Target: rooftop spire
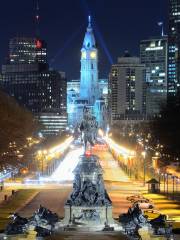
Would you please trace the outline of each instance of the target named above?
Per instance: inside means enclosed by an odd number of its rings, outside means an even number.
[[[88,48],[86,49],[94,48],[96,46],[95,39],[92,26],[91,16],[89,14],[88,19],[88,25],[87,30],[85,34],[84,42],[83,43],[83,47]]]
[[[161,35],[163,38],[164,34],[164,23],[162,22],[158,22],[158,26],[162,27],[161,28]]]
[[[36,0],[36,13],[35,17],[36,29],[36,35],[39,36],[39,23],[40,19],[39,10],[40,9],[39,6],[39,0]]]

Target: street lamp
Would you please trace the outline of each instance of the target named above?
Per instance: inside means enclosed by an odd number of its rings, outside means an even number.
[[[160,169],[157,169],[157,173],[159,181],[159,184],[161,184],[161,176]]]
[[[177,176],[176,181],[176,193],[178,193],[178,189],[179,191],[178,187],[180,180]]]
[[[45,155],[47,154],[47,150],[43,150],[42,159],[42,177],[44,174],[44,161],[46,157]]]
[[[161,175],[163,176],[164,188],[164,195],[165,193],[165,189],[166,177],[166,173],[162,173]]]
[[[42,150],[44,151],[39,150],[38,153],[39,159],[41,162],[41,173],[43,176],[44,172],[44,160],[46,153],[47,155],[47,150]]]
[[[146,158],[146,151],[144,151],[142,152],[143,160],[144,173],[143,176],[144,174],[143,180],[144,178],[143,183],[144,183],[143,186],[145,186],[146,182],[146,165],[145,167],[146,163],[146,160],[145,162]]]
[[[172,195],[174,201],[175,186],[175,182],[176,176],[172,176],[173,182],[173,190]]]
[[[169,194],[169,176],[173,175],[168,173],[167,174],[167,198]]]

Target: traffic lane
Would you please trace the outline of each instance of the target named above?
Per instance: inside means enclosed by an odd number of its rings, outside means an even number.
[[[48,190],[50,189],[42,190],[41,190],[37,196],[29,203],[23,208],[18,212],[22,217],[30,217],[38,209],[40,205],[49,209],[53,212],[57,213],[60,217],[63,217],[64,215],[64,206],[71,191],[72,191],[72,187],[69,187],[65,186],[65,188],[56,189]]]
[[[109,181],[124,182],[130,182],[130,180],[129,178],[119,166],[118,162],[114,159],[111,153],[107,150],[103,151],[94,151],[94,153],[98,155],[100,159],[100,163],[102,167],[104,172],[103,177],[105,181]]]

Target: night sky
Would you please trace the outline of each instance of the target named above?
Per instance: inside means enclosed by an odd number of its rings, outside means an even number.
[[[146,39],[152,36],[158,36],[161,32],[156,22],[164,21],[167,30],[167,24],[168,0],[64,0],[39,0],[41,20],[40,25],[40,34],[43,39],[47,41],[48,45],[48,57],[52,67],[66,72],[68,79],[75,79],[79,78],[80,64],[80,51],[87,23],[87,18],[88,14],[92,14],[95,29],[95,33],[99,52],[99,60],[100,78],[107,77],[110,67],[111,61],[116,62],[118,56],[123,55],[123,52],[128,49],[133,55],[139,55],[139,43],[141,39]],[[36,4],[36,0],[7,0],[1,2],[0,26],[1,32],[0,57],[0,65],[4,62],[8,52],[8,42],[11,37],[20,36],[35,36],[35,23],[34,19]]]

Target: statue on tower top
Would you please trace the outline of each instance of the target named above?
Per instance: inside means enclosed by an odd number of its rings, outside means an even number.
[[[88,24],[89,22],[88,27],[89,28],[91,28],[91,16],[89,14],[88,19]]]

